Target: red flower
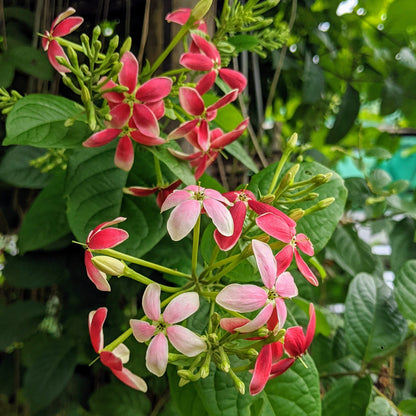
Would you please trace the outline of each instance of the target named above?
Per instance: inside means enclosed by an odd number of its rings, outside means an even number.
[[[169,22],[173,22],[178,24],[183,25],[188,21],[191,15],[192,9],[188,8],[180,8],[168,14],[165,18],[165,20]],[[197,30],[207,33],[207,26],[205,22],[206,21],[201,20],[196,22],[195,23],[194,25]]]
[[[58,63],[55,57],[60,56],[69,62],[68,58],[61,46],[55,38],[64,36],[71,33],[83,23],[83,17],[71,16],[76,10],[70,7],[64,12],[58,15],[53,22],[49,31],[45,31],[42,41],[42,46],[45,51],[47,51],[49,61],[56,70],[61,73],[66,73],[70,72],[70,69]]]

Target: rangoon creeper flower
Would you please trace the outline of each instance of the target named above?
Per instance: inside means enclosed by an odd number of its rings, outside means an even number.
[[[84,259],[88,278],[94,283],[98,290],[105,291],[112,291],[106,277],[106,274],[99,270],[93,265],[91,260],[93,256],[90,250],[112,248],[120,244],[128,238],[129,234],[124,230],[109,226],[117,224],[126,220],[124,217],[118,217],[113,220],[100,224],[91,231],[88,235],[86,243],[87,247],[85,251]]]
[[[168,340],[180,352],[189,357],[194,357],[207,349],[206,343],[197,335],[188,329],[176,324],[184,320],[198,310],[199,306],[199,295],[195,292],[189,292],[181,294],[174,298],[166,307],[163,313],[161,313],[160,294],[161,290],[159,284],[153,283],[148,285],[144,293],[142,303],[143,309],[146,315],[152,322],[151,324],[141,320],[130,319],[130,323],[134,336],[138,342],[148,342],[152,337],[146,353],[146,366],[150,372],[160,377],[165,373],[168,361]]]
[[[266,214],[259,216],[256,220],[258,227],[271,236],[287,244],[276,256],[276,260],[278,265],[278,273],[284,272],[290,265],[294,256],[300,272],[313,286],[318,286],[319,282],[314,274],[310,269],[299,253],[298,249],[310,256],[314,256],[314,249],[312,244],[308,237],[305,234],[301,233],[296,234],[296,230],[295,227],[291,227],[286,223],[278,220],[278,219],[274,214],[266,213]]]
[[[72,16],[75,12],[74,8],[70,7],[65,11],[58,15],[53,22],[49,31],[45,31],[44,36],[42,39],[42,46],[45,51],[47,51],[48,58],[52,66],[60,73],[66,73],[70,72],[70,69],[58,63],[56,59],[59,56],[64,58],[68,62],[69,62],[68,58],[62,47],[55,38],[64,36],[70,34],[82,24],[84,20],[82,17]]]
[[[88,320],[89,332],[92,345],[94,349],[100,356],[101,363],[110,368],[114,375],[127,385],[137,390],[145,392],[147,391],[147,386],[145,381],[140,377],[134,374],[124,367],[124,364],[128,362],[130,353],[128,348],[124,344],[120,344],[112,351],[103,350],[104,344],[103,326],[107,315],[107,308],[103,307],[90,312]]]
[[[167,197],[161,208],[161,213],[171,208],[175,207],[171,213],[167,223],[167,230],[173,241],[178,241],[184,238],[195,226],[203,209],[209,217],[210,217],[217,228],[223,235],[229,236],[233,234],[234,226],[232,217],[225,205],[233,205],[217,191],[210,189],[206,189],[196,185],[190,185],[182,190],[176,190]]]
[[[276,332],[282,328],[286,319],[287,313],[284,299],[297,296],[298,291],[291,274],[287,272],[278,275],[276,261],[271,249],[267,244],[257,240],[252,240],[252,247],[263,283],[265,288],[249,284],[245,285],[237,284],[231,284],[222,289],[218,294],[216,298],[216,303],[228,310],[242,313],[251,312],[262,308],[258,315],[252,320],[234,329],[239,332],[246,333],[252,332],[260,328],[266,323],[269,330]],[[228,318],[228,326],[231,326],[232,319],[242,319],[240,318]]]
[[[166,15],[165,20],[168,22],[173,22],[181,25],[185,25],[185,24],[189,19],[191,15],[192,11],[192,9],[188,8],[180,8]],[[207,26],[204,20],[201,20],[194,23],[194,28],[205,33],[207,33]]]
[[[247,84],[247,80],[243,74],[235,70],[221,67],[221,58],[219,52],[213,43],[208,41],[194,32],[191,35],[193,43],[196,47],[190,48],[191,52],[187,52],[181,55],[179,63],[189,69],[199,71],[210,71],[200,79],[196,86],[196,88],[201,95],[205,94],[214,84],[216,79],[217,75],[232,89],[237,89],[240,94],[243,91]]]

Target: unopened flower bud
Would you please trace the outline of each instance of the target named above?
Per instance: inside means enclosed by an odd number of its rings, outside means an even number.
[[[182,387],[189,383],[190,381],[190,380],[182,378],[181,377],[178,383],[178,386],[181,387]]]
[[[81,98],[84,104],[86,104],[91,101],[91,98],[90,93],[88,89],[85,85],[82,85],[81,90]]]
[[[302,218],[304,214],[304,210],[300,208],[298,208],[291,210],[288,214],[288,216],[292,219],[297,222]]]
[[[204,362],[200,369],[200,376],[202,379],[206,378],[209,374],[210,369],[211,355],[209,352],[207,355],[206,353],[206,357]]]
[[[197,381],[200,377],[200,375],[192,373],[192,371],[183,369],[177,371],[178,376],[184,379],[191,381]]]
[[[259,353],[258,352],[257,350],[253,348],[249,348],[247,351],[247,354],[249,358],[253,358],[253,359],[257,357]]]
[[[191,12],[191,17],[194,21],[198,21],[204,18],[204,17],[207,13],[211,7],[212,3],[212,0],[200,0],[194,7]]]
[[[317,193],[313,192],[306,195],[306,197],[302,200],[307,201],[311,201],[317,198],[320,195]]]
[[[119,36],[117,35],[110,40],[108,48],[108,52],[106,53],[112,54],[117,47],[118,47],[119,43]]]
[[[265,195],[265,196],[261,198],[261,202],[263,202],[267,204],[271,204],[274,201],[275,197],[273,194],[269,194]]]
[[[265,327],[258,329],[258,331],[257,332],[259,337],[267,337],[269,334],[269,330]]]
[[[219,368],[223,371],[227,373],[228,373],[231,367],[228,355],[226,353],[223,348],[223,347],[220,346],[217,351],[219,352],[219,362],[217,363]]]
[[[328,197],[330,198],[326,198],[318,202],[320,203],[316,204],[319,206],[319,209],[323,209],[329,207],[335,200],[335,198],[333,197]]]
[[[288,139],[287,147],[291,149],[297,148],[296,147],[298,139],[298,135],[297,133],[293,133],[289,140]]]
[[[131,47],[132,41],[131,37],[128,37],[124,42],[121,47],[120,50],[120,57],[122,57],[125,52],[130,51]]]
[[[78,57],[74,49],[70,46],[68,46],[67,49],[67,54],[69,58],[72,65],[77,68],[79,66],[78,61]]]
[[[115,276],[120,276],[124,274],[125,267],[124,263],[117,259],[107,256],[96,256],[91,259],[94,266],[99,270],[107,274]]]
[[[212,333],[208,334],[208,340],[211,344],[216,345],[218,345],[218,337],[216,333]]]
[[[245,393],[245,385],[243,381],[230,369],[229,374],[234,382],[235,385],[240,394],[244,395]]]
[[[92,43],[93,43],[100,37],[101,33],[101,28],[98,24],[97,26],[95,26],[93,30]]]
[[[218,328],[220,321],[221,318],[220,315],[216,312],[211,316],[211,320],[212,326],[214,329]]]

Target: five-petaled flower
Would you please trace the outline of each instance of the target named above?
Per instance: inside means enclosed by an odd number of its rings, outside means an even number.
[[[146,365],[149,371],[158,376],[162,376],[165,372],[168,361],[168,340],[180,352],[189,357],[194,357],[207,349],[206,343],[197,335],[188,329],[176,324],[184,320],[197,311],[199,307],[199,295],[195,292],[189,292],[183,293],[174,298],[166,307],[163,313],[161,313],[160,294],[161,290],[159,285],[155,283],[151,283],[147,287],[144,293],[142,303],[143,309],[146,315],[152,322],[151,324],[142,320],[131,319],[130,323],[134,336],[138,342],[148,342],[152,337],[146,353]]]
[[[265,289],[251,284],[243,284],[232,283],[221,290],[216,297],[216,303],[228,310],[242,313],[251,312],[262,308],[258,315],[252,320],[234,329],[239,332],[246,333],[252,332],[260,328],[267,323],[268,329],[275,332],[283,327],[286,318],[287,312],[284,299],[297,296],[298,291],[291,274],[287,272],[278,275],[276,261],[271,249],[267,244],[257,240],[252,240],[252,247]],[[241,318],[229,318],[230,320]]]
[[[178,241],[184,238],[195,226],[203,209],[211,219],[221,234],[228,236],[232,235],[234,228],[232,216],[225,205],[233,205],[217,191],[212,189],[208,189],[195,185],[190,185],[182,190],[176,190],[167,197],[161,208],[161,213],[171,208],[175,207],[171,213],[167,223],[167,230],[173,241]]]
[[[308,237],[305,234],[301,233],[296,234],[295,227],[291,227],[286,223],[279,220],[274,214],[266,213],[266,214],[259,216],[256,220],[258,227],[271,236],[287,244],[276,256],[276,260],[278,265],[278,273],[284,272],[290,265],[294,256],[299,270],[306,279],[314,286],[318,286],[318,281],[315,275],[310,269],[299,253],[298,249],[310,256],[314,256],[314,249],[312,244]]]
[[[61,37],[69,34],[78,28],[82,24],[84,19],[81,17],[71,15],[75,13],[75,9],[71,7],[65,11],[58,15],[53,22],[49,31],[45,31],[44,36],[42,39],[42,46],[45,51],[47,51],[48,57],[51,64],[58,72],[63,73],[71,72],[71,70],[65,66],[58,63],[55,57],[62,57],[69,62],[68,58],[63,49],[56,39],[57,37]]]
[[[145,381],[140,377],[132,373],[131,371],[124,367],[124,364],[128,362],[130,353],[128,348],[124,344],[120,344],[115,348],[112,351],[104,350],[104,342],[103,327],[107,314],[107,308],[103,307],[89,313],[88,323],[91,342],[94,349],[100,356],[101,363],[110,368],[114,375],[127,385],[135,389],[145,392],[147,391],[147,386]]]
[[[105,291],[110,291],[111,289],[106,277],[106,274],[96,268],[91,262],[92,256],[90,249],[97,250],[112,248],[120,244],[128,238],[129,234],[124,230],[112,227],[111,226],[127,220],[123,217],[118,217],[113,220],[100,224],[91,231],[88,235],[86,243],[86,248],[84,258],[87,274],[91,281],[94,283],[98,290]]]

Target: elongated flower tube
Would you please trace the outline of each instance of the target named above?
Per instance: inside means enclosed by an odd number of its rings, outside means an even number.
[[[195,226],[203,209],[209,217],[210,217],[217,228],[224,235],[232,235],[234,228],[233,219],[226,205],[233,205],[217,191],[210,189],[206,189],[196,185],[190,185],[182,190],[176,190],[169,195],[167,197],[161,208],[162,212],[175,207],[170,216],[167,223],[168,232],[173,241],[178,241],[184,238]]]
[[[180,352],[189,357],[194,357],[207,349],[206,343],[197,335],[188,329],[176,324],[184,320],[197,311],[199,307],[199,295],[195,292],[191,292],[183,293],[174,298],[166,307],[163,313],[161,313],[160,294],[161,290],[159,284],[153,283],[148,285],[144,293],[142,303],[145,314],[151,320],[151,324],[141,320],[131,319],[130,324],[134,336],[138,342],[145,342],[151,340],[146,353],[146,366],[150,372],[160,377],[165,373],[168,361],[168,340]]]
[[[112,291],[106,277],[106,274],[96,268],[91,262],[92,256],[90,249],[101,249],[112,248],[120,244],[129,237],[128,233],[124,230],[112,227],[111,226],[127,220],[123,217],[118,217],[113,220],[100,224],[89,233],[86,242],[87,248],[85,252],[84,258],[87,274],[89,278],[95,285],[98,290],[105,291]]]
[[[290,265],[294,256],[300,272],[313,286],[318,286],[319,282],[314,274],[310,269],[299,253],[298,249],[310,256],[314,256],[314,251],[312,243],[306,235],[302,233],[296,234],[295,228],[290,226],[286,223],[279,221],[275,215],[267,212],[266,214],[259,216],[256,220],[258,227],[271,236],[287,244],[276,256],[276,260],[278,265],[278,273],[284,272]]]
[[[92,345],[94,349],[100,356],[101,362],[110,369],[117,378],[127,385],[139,391],[146,392],[147,388],[146,382],[140,377],[132,373],[131,371],[124,367],[124,364],[128,362],[130,353],[128,349],[124,344],[120,344],[112,351],[103,350],[104,344],[103,326],[107,315],[107,308],[103,307],[90,312],[88,320],[89,332]]]
[[[63,57],[68,62],[69,62],[68,58],[62,47],[55,38],[68,35],[78,28],[85,20],[81,17],[71,15],[75,13],[75,9],[71,7],[65,11],[58,15],[53,22],[49,31],[45,31],[44,36],[42,39],[42,46],[45,51],[47,51],[48,58],[52,66],[60,73],[66,73],[70,72],[70,69],[58,63],[55,57]]]
[[[231,284],[222,289],[218,294],[216,298],[216,303],[228,310],[242,313],[251,312],[262,308],[258,315],[252,320],[233,330],[244,333],[252,332],[267,324],[269,330],[276,332],[283,327],[286,318],[287,312],[284,299],[297,296],[298,291],[291,274],[287,272],[280,275],[276,275],[277,269],[276,261],[270,248],[267,244],[257,240],[252,240],[252,247],[265,289],[251,284],[244,285],[240,284]]]

